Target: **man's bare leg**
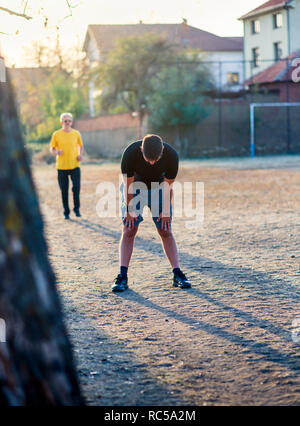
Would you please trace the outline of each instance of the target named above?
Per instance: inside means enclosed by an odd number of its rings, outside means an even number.
[[[157,229],[161,239],[164,250],[165,253],[173,269],[175,268],[179,268],[179,259],[177,247],[176,242],[173,235],[171,230],[163,230]]]
[[[180,269],[179,264],[179,259],[177,247],[176,242],[172,233],[171,229],[165,230],[161,230],[157,228],[157,230],[161,238],[162,244],[166,255],[172,267],[174,276],[173,279],[173,286],[183,288],[190,288],[191,284],[183,273]]]
[[[120,242],[119,248],[120,260],[120,273],[115,280],[111,290],[114,292],[123,292],[128,288],[128,284],[127,271],[130,261],[133,250],[135,236],[138,230],[138,226],[131,228],[130,229],[127,225],[123,226],[122,236]]]
[[[120,242],[119,248],[120,258],[120,266],[123,266],[128,268],[132,254],[133,250],[135,237],[138,230],[138,226],[135,226],[131,229],[125,226],[123,226],[123,230],[122,235]]]

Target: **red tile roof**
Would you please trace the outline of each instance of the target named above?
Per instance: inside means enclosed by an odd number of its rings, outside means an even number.
[[[293,64],[293,60],[300,57],[300,49],[291,54],[289,57],[278,61],[266,69],[252,77],[252,78],[248,80],[243,84],[248,85],[271,83],[277,82],[292,81],[292,77],[291,75],[295,68],[294,68]]]
[[[240,18],[241,20],[249,18],[253,16],[267,12],[276,9],[281,8],[290,3],[290,1],[278,0],[269,0],[253,10],[244,15]]]
[[[125,113],[121,114],[117,114],[104,116],[100,116],[93,118],[79,119],[74,122],[74,128],[81,132],[90,132],[102,130],[106,130],[130,128],[137,128],[139,123],[138,118],[133,116],[129,113]]]
[[[87,44],[89,37],[95,38],[100,51],[106,52],[112,49],[117,39],[132,36],[142,36],[151,33],[159,34],[166,37],[169,40],[182,46],[187,46],[205,51],[243,51],[243,37],[220,37],[216,35],[188,25],[186,23],[178,24],[141,24],[123,25],[89,25],[83,49],[87,50]]]

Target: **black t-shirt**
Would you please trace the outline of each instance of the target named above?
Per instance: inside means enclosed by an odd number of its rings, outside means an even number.
[[[164,147],[162,156],[159,161],[152,165],[145,161],[141,149],[142,141],[137,141],[129,145],[124,151],[121,162],[121,168],[122,174],[126,174],[128,178],[135,176],[135,180],[143,182],[147,185],[148,189],[151,189],[151,182],[157,182],[161,183],[164,179],[164,177],[171,180],[176,178],[178,171],[178,164],[179,162],[178,155],[175,149],[165,142],[163,143]]]

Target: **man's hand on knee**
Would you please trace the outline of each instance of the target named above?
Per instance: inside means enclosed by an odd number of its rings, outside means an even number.
[[[161,222],[161,230],[165,231],[169,231],[171,228],[171,219],[170,215],[167,215],[163,213],[161,213],[157,220],[157,222]]]
[[[134,228],[134,222],[137,218],[136,214],[133,212],[126,212],[123,220],[124,226],[131,230],[132,229]]]

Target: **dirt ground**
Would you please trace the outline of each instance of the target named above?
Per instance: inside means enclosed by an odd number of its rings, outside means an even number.
[[[55,270],[84,395],[88,404],[105,406],[184,405],[300,405],[300,344],[292,340],[293,320],[300,317],[299,306],[300,284],[300,196],[300,156],[248,159],[211,160],[182,162],[178,181],[205,182],[205,219],[201,230],[186,229],[186,218],[174,218],[173,230],[179,249],[182,268],[192,282],[192,290],[173,289],[171,269],[162,251],[160,241],[150,217],[140,225],[129,273],[129,290],[122,294],[112,294],[111,288],[112,281],[118,273],[118,248],[121,226],[119,218],[99,218],[95,207],[100,198],[96,191],[97,184],[106,181],[119,182],[119,165],[115,163],[86,163],[82,165],[82,218],[71,217],[71,221],[64,221],[54,165],[34,166],[34,174],[39,193],[52,266]]]

